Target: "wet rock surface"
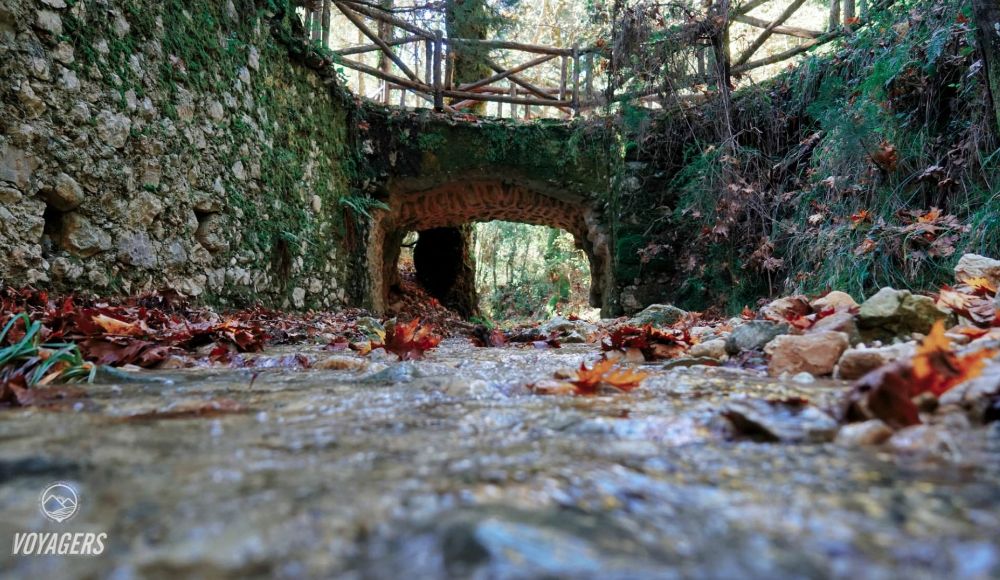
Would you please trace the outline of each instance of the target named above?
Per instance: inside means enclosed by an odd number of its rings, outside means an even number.
[[[0,537],[10,538],[15,531],[107,531],[109,547],[103,557],[5,557],[4,570],[18,577],[411,577],[552,578],[719,577],[990,577],[1000,573],[1000,429],[930,425],[888,436],[878,425],[839,437],[831,412],[848,387],[845,383],[819,379],[804,385],[735,369],[697,367],[666,370],[656,363],[643,366],[651,377],[630,394],[589,397],[533,395],[524,386],[598,356],[590,346],[564,345],[561,349],[471,348],[465,340],[449,339],[424,361],[398,362],[302,347],[266,352],[253,370],[203,369],[105,376],[75,411],[9,410],[4,413],[0,462]],[[38,493],[55,479],[71,482],[80,491],[80,512],[64,525],[46,521],[37,508]],[[327,368],[302,371],[264,370],[272,360],[302,354]],[[208,399],[242,411],[201,417],[176,413]]]

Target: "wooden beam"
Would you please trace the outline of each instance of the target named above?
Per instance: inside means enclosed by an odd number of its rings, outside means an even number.
[[[487,48],[513,50],[542,54],[547,54],[557,56],[567,56],[573,53],[571,50],[538,45],[506,41],[471,39],[448,38],[446,42],[457,45],[473,45]]]
[[[738,66],[733,67],[732,72],[736,74],[744,73],[757,68],[783,61],[808,51],[816,47],[834,40],[843,34],[839,31],[836,31],[826,34],[817,39],[809,41],[797,47],[760,59],[748,62]]]
[[[782,24],[804,4],[805,0],[794,0],[776,19],[767,26],[755,40],[733,64],[732,67],[737,67],[747,62],[772,34],[775,27]]]
[[[428,31],[421,29],[406,21],[393,16],[383,11],[370,8],[363,3],[352,0],[334,0],[335,2],[340,1],[351,5],[353,10],[370,18],[391,24],[396,27],[424,37],[430,39],[434,39],[434,34]]]
[[[365,53],[380,50],[380,46],[376,44],[369,44],[365,45],[333,51],[336,54],[344,56]],[[413,35],[385,42],[390,46],[396,46],[418,41],[423,39],[423,37],[418,35]]]
[[[391,59],[411,80],[419,82],[419,79],[407,65],[394,53],[389,45],[377,35],[370,30],[356,13],[347,6],[343,0],[334,0],[335,4],[350,21],[376,44],[380,47],[387,57]]]
[[[495,95],[484,95],[480,93],[452,90],[444,90],[444,96],[451,98],[466,99],[509,103],[525,105],[546,106],[562,107],[567,104],[559,100],[524,97],[513,97],[499,94]]]
[[[422,83],[404,79],[359,62],[349,59],[339,59],[338,63],[348,68],[362,72],[388,82],[396,84],[411,90],[419,91],[429,93],[433,92],[433,88]]]
[[[442,51],[443,47],[442,36],[442,32],[438,29],[435,33],[433,52],[433,84],[434,106],[435,110],[440,111],[444,109],[442,89]]]
[[[752,0],[738,7],[731,11],[731,17],[737,15],[744,15],[748,13],[758,7],[766,3],[771,0]]]
[[[489,85],[497,81],[507,78],[512,75],[554,59],[557,55],[544,55],[542,56],[507,70],[502,71],[485,79],[459,86],[455,90],[469,90],[480,87]]]
[[[779,25],[772,28],[773,34],[778,34],[802,38],[811,39],[817,38],[823,35],[823,32],[798,27]],[[750,25],[759,28],[766,28],[772,24],[765,20],[751,16],[741,15],[733,15],[734,21]]]
[[[516,74],[513,74],[506,77],[511,81],[515,83],[530,92],[542,98],[548,98],[551,96],[542,89],[525,80]],[[505,69],[490,59],[484,59],[485,64],[497,72],[503,72]]]

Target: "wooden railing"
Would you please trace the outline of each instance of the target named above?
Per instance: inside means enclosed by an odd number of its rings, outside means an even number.
[[[332,4],[369,40],[370,44],[333,51],[338,64],[384,81],[383,101],[388,102],[388,91],[395,90],[416,95],[439,111],[458,112],[480,102],[507,103],[512,117],[518,105],[527,113],[530,107],[554,107],[566,114],[576,115],[595,104],[594,93],[595,59],[600,57],[597,49],[575,47],[571,49],[496,40],[448,38],[439,30],[425,30],[388,12],[372,8],[371,4],[347,0],[333,0]],[[454,78],[454,57],[463,48],[474,48],[494,74],[472,82],[457,83]],[[558,61],[560,76],[558,86],[540,86],[528,79],[524,73],[552,61]],[[349,57],[377,51],[402,74],[396,74],[387,66],[377,68]],[[504,66],[489,56],[489,51],[504,50],[512,61],[522,54],[531,59],[512,66]],[[366,18],[404,32],[405,36],[386,39],[367,23]],[[415,53],[422,56],[407,63],[396,51],[415,43],[423,47]]]
[[[536,107],[551,108],[565,115],[579,116],[582,112],[614,102],[662,103],[663,85],[637,86],[633,83],[606,86],[607,77],[595,82],[606,51],[598,47],[566,48],[497,40],[448,38],[439,30],[428,30],[380,8],[370,0],[317,0],[320,10],[306,10],[306,25],[315,40],[326,40],[335,8],[366,38],[369,44],[333,50],[337,64],[383,81],[377,97],[387,104],[393,91],[404,105],[409,94],[439,111],[460,112],[479,103],[497,103],[497,116],[504,116],[503,105],[508,105],[507,116],[518,117],[518,107],[527,119]],[[868,0],[859,0],[860,17],[855,16],[855,0],[830,0],[829,24],[822,32],[785,24],[802,6],[806,0],[792,0],[778,16],[769,21],[748,14],[771,0],[750,0],[729,9],[724,31],[736,23],[761,30],[744,49],[734,56],[726,55],[725,74],[740,75],[787,60],[843,35],[867,17]],[[707,95],[691,88],[716,83],[714,67],[705,64],[714,55],[703,45],[690,47],[697,70],[669,82],[673,100],[702,101]],[[455,55],[464,49],[473,51],[493,74],[472,82],[455,82]],[[756,58],[774,35],[804,39],[796,45]],[[379,67],[372,66],[356,58],[374,52],[381,55]],[[714,18],[707,16],[705,22],[694,21],[690,27],[703,27]],[[886,7],[893,0],[878,0],[877,8]],[[496,51],[504,51],[502,60],[491,56]]]

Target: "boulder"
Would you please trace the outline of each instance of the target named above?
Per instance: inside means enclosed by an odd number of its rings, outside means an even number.
[[[845,310],[858,307],[857,303],[849,294],[839,291],[832,291],[824,296],[814,300],[809,304],[813,310],[819,312],[830,309],[841,310]]]
[[[140,232],[122,235],[119,240],[118,245],[118,258],[121,262],[135,267],[152,268],[157,265],[157,258],[153,247],[148,236],[145,232]]]
[[[100,228],[94,225],[84,216],[76,212],[71,212],[64,216],[62,222],[62,232],[61,243],[70,253],[80,257],[88,257],[103,251],[109,250],[112,244],[110,236]]]
[[[206,249],[212,253],[227,251],[230,248],[227,240],[227,229],[225,217],[221,214],[210,214],[201,220],[195,233],[196,240]]]
[[[746,351],[761,349],[775,338],[789,333],[789,325],[765,321],[750,321],[735,328],[726,341],[726,352],[731,355]]]
[[[40,10],[36,12],[36,19],[35,26],[39,29],[49,33],[56,38],[61,35],[63,31],[63,27],[61,18],[56,12],[49,10]]]
[[[964,254],[960,259],[954,269],[956,281],[960,282],[972,278],[985,278],[991,282],[994,286],[1000,286],[1000,260],[997,260],[975,254]]]
[[[96,116],[97,124],[96,130],[98,136],[104,143],[113,148],[118,149],[123,147],[129,138],[132,124],[130,119],[126,115],[111,112],[107,110],[103,110]]]
[[[689,313],[672,305],[657,304],[653,304],[644,309],[629,320],[629,324],[637,326],[643,326],[649,324],[655,326],[668,326],[680,320]]]
[[[39,164],[38,160],[30,154],[4,143],[0,148],[0,181],[6,181],[12,183],[22,191],[27,190],[34,172]]]
[[[41,195],[51,206],[60,211],[71,211],[80,205],[84,198],[84,193],[82,187],[77,183],[75,179],[64,173],[58,174],[52,187],[46,188],[40,191]]]
[[[857,322],[864,340],[890,340],[896,337],[909,335],[913,333],[928,333],[936,321],[949,319],[952,315],[947,311],[937,307],[933,299],[926,296],[915,295],[905,290],[897,290],[887,286],[865,301],[860,307]]]
[[[772,377],[786,373],[793,375],[804,372],[819,376],[832,374],[835,366],[843,353],[849,346],[848,334],[832,331],[826,331],[800,335],[785,335],[776,337],[764,347],[766,353],[770,355],[769,373]]]
[[[845,351],[838,362],[835,374],[835,378],[846,380],[855,380],[884,365],[901,358],[911,358],[916,354],[917,346],[916,342],[908,342],[884,347],[862,348],[856,348]]]

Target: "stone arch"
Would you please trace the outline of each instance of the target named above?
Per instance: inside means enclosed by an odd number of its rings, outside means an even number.
[[[591,271],[590,303],[608,311],[611,260],[607,235],[602,228],[595,210],[586,200],[570,195],[547,192],[544,184],[525,183],[510,179],[491,179],[478,177],[471,179],[454,179],[428,187],[415,188],[405,183],[392,184],[388,189],[388,210],[377,213],[370,234],[368,258],[373,311],[384,312],[390,288],[398,277],[398,260],[402,241],[407,232],[457,227],[476,222],[499,220],[557,227],[573,234],[577,246],[587,255]]]

